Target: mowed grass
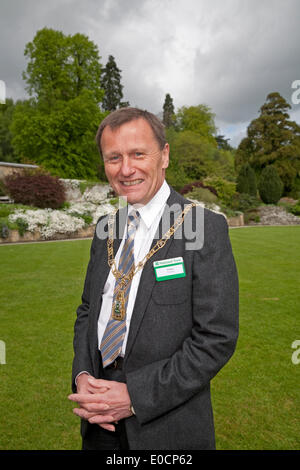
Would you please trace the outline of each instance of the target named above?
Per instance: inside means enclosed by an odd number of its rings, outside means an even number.
[[[6,343],[6,364],[0,364],[0,449],[51,449],[80,449],[79,420],[72,412],[73,405],[66,399],[70,392],[73,330],[76,309],[79,303],[89,255],[90,240],[0,246],[1,280],[0,339]],[[240,285],[240,334],[236,352],[228,363],[212,381],[212,388],[217,449],[299,449],[299,379],[300,365],[294,365],[291,360],[293,350],[290,346],[295,339],[300,339],[299,325],[300,295],[299,291],[300,269],[300,227],[253,227],[229,230],[239,273]]]
[[[239,274],[240,286],[240,333],[236,351],[231,359],[215,378],[212,383],[217,447],[221,449],[246,449],[291,450],[300,448],[300,381],[300,365],[293,364],[291,358],[294,351],[291,347],[293,341],[300,338],[300,225],[290,227],[253,227],[229,230]]]
[[[67,398],[71,390],[72,339],[76,308],[79,304],[89,252],[90,240],[4,246],[0,246],[1,279],[0,339],[6,342],[6,365],[0,365],[0,449],[80,449],[79,423],[72,411],[72,405]]]

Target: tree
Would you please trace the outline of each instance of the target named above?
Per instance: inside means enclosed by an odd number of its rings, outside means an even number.
[[[289,192],[293,187],[296,178],[300,176],[300,127],[296,122],[289,120],[289,115],[287,111],[291,107],[278,92],[268,94],[266,102],[260,109],[260,116],[252,121],[248,127],[247,132],[247,137],[242,140],[236,152],[236,166],[238,170],[245,163],[249,163],[259,175],[266,166],[273,165],[277,170],[284,184],[285,192]]]
[[[256,178],[254,170],[251,167],[247,162],[246,164],[242,166],[237,178],[237,183],[236,190],[240,193],[245,193],[249,194],[253,196],[256,196],[257,191]]]
[[[280,198],[282,194],[283,188],[283,184],[274,165],[267,165],[263,170],[260,178],[258,187],[260,196],[263,202],[267,204],[276,204]]]
[[[230,176],[233,172],[233,157],[230,162],[228,154],[231,152],[216,149],[216,145],[204,139],[198,134],[189,130],[177,132],[171,127],[167,132],[167,139],[170,145],[170,162],[166,173],[168,182],[178,190],[191,181],[195,181],[202,180],[208,176],[214,175],[217,176]]]
[[[62,32],[47,28],[44,28],[37,32],[33,40],[26,45],[24,54],[28,60],[27,68],[23,75],[29,95],[36,98],[40,105],[43,104],[49,108],[58,100],[68,100],[76,98],[83,90],[87,90],[91,91],[96,102],[99,104],[103,96],[103,91],[101,88],[101,69],[100,58],[97,46],[84,35],[78,33],[73,36],[65,36]]]
[[[46,113],[35,100],[31,99],[17,104],[12,125],[13,139],[13,147],[23,162],[35,163],[50,171],[54,174],[64,178],[80,178],[91,179],[98,176],[99,155],[95,141],[95,137],[99,123],[104,118],[91,92],[87,90],[80,94],[77,98],[67,101],[58,100],[52,110]]]
[[[127,106],[130,104],[127,102],[122,102],[123,94],[123,87],[121,84],[121,70],[117,66],[114,57],[110,55],[107,63],[103,71],[102,78],[102,85],[104,89],[105,93],[102,103],[102,107],[104,111],[113,111],[121,107]]]
[[[163,107],[163,123],[166,127],[167,128],[171,127],[174,123],[174,116],[175,112],[173,103],[173,99],[171,98],[170,94],[166,94],[165,99],[165,101]]]
[[[26,86],[31,98],[16,105],[11,128],[13,136],[12,142],[15,152],[22,161],[35,163],[42,166],[56,175],[67,178],[94,178],[98,175],[99,156],[95,142],[95,135],[100,122],[104,116],[100,109],[99,104],[104,93],[100,85],[101,71],[100,59],[97,47],[85,36],[81,34],[66,36],[61,32],[45,28],[37,32],[32,42],[26,44],[25,55],[28,59],[28,64],[23,76],[26,82]]]
[[[17,158],[14,154],[13,146],[11,142],[12,136],[10,128],[14,109],[14,104],[12,99],[7,98],[5,104],[0,104],[0,161],[12,161],[16,162]]]
[[[228,143],[230,139],[226,139],[224,135],[217,135],[216,138],[215,137],[219,149],[232,151],[233,149],[233,147]]]
[[[213,175],[227,178],[231,181],[235,181],[234,162],[234,157],[233,152],[229,150],[219,149],[215,138],[216,128],[214,121],[214,115],[206,105],[200,105],[189,107],[181,107],[175,115],[174,126],[167,128],[167,139],[170,145],[170,162],[167,172],[167,178],[170,183],[175,189],[179,190],[186,184],[193,181],[202,180],[207,177]]]
[[[209,107],[203,104],[199,104],[201,105],[188,107],[183,106],[183,107],[179,109],[176,115],[176,129],[179,131],[190,131],[195,133],[207,141],[211,143],[217,148],[217,144],[214,136],[216,133],[216,127],[214,121],[214,115],[211,111]]]

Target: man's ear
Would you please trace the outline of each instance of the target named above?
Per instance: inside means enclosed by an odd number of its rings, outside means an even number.
[[[166,169],[169,165],[169,145],[170,144],[166,143],[162,151],[162,160],[163,162],[162,169]]]

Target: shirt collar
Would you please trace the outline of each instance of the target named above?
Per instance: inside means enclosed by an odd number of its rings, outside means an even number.
[[[163,184],[151,200],[145,205],[137,209],[139,212],[143,221],[147,227],[149,229],[157,215],[160,214],[170,194],[170,188],[166,181],[164,180]],[[128,214],[135,207],[129,204],[128,207]]]

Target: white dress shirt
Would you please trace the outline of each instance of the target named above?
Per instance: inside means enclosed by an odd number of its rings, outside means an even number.
[[[137,208],[141,216],[140,223],[136,232],[134,242],[134,252],[135,264],[142,260],[146,254],[150,251],[151,245],[157,229],[168,198],[170,194],[170,189],[165,180],[161,187],[152,199],[143,207]],[[100,349],[101,341],[107,324],[111,314],[114,288],[115,284],[115,279],[111,271],[110,271],[103,290],[102,297],[102,304],[98,321],[98,344]],[[126,332],[122,348],[121,356],[124,356],[126,347],[131,318],[142,271],[142,267],[134,276],[131,283],[126,314]],[[115,256],[116,266],[118,266],[119,259],[125,239],[127,229],[125,228],[122,242]],[[129,215],[134,207],[129,204],[128,209]]]

